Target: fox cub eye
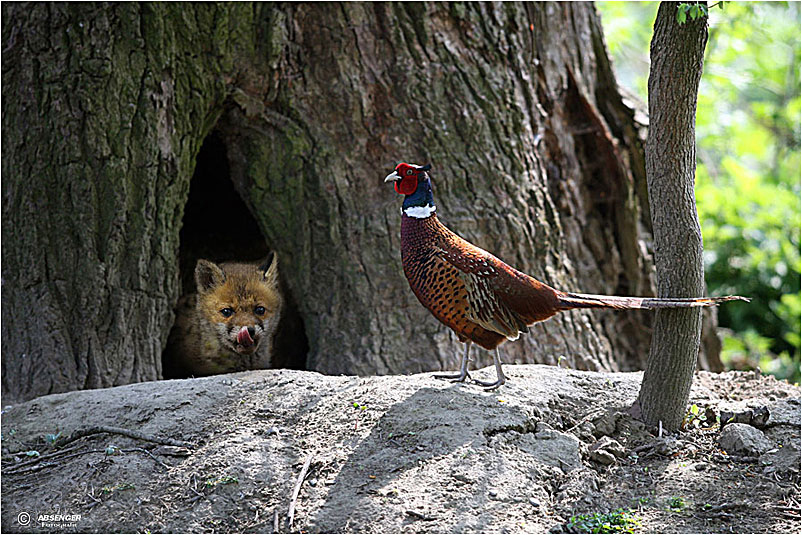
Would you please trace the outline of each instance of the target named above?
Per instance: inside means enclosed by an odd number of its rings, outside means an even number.
[[[230,317],[234,314],[234,310],[229,307],[227,307],[220,310],[220,313],[226,318]]]
[[[260,316],[264,315],[266,311],[264,306],[258,306],[256,308],[255,306],[254,313],[259,316]]]

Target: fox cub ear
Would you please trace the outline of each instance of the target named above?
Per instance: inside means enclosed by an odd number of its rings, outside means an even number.
[[[223,284],[225,281],[225,275],[222,269],[217,264],[203,259],[199,259],[196,266],[195,273],[196,286],[199,292],[204,292],[208,291],[214,287]]]
[[[273,252],[270,252],[263,262],[260,264],[259,269],[263,274],[263,279],[267,284],[278,285],[278,261],[277,254]]]

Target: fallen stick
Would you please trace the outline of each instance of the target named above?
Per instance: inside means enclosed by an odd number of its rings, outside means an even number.
[[[47,454],[38,456],[31,460],[19,463],[9,466],[5,467],[2,471],[4,473],[12,473],[20,469],[30,465],[36,464],[43,460],[66,454],[74,451],[81,446],[77,446],[66,450],[61,450]]]
[[[62,440],[58,446],[62,446],[83,437],[102,433],[117,434],[140,440],[178,447],[191,448],[190,444],[172,439],[156,437],[145,433],[117,427],[107,426],[95,426],[86,428],[79,429],[73,432],[69,437]]]
[[[313,453],[310,453],[307,457],[297,480],[293,491],[288,513],[288,529],[291,529],[292,527],[297,499],[303,482],[310,466],[313,457]]]

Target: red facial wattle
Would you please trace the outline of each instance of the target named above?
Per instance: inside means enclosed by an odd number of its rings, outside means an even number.
[[[417,182],[417,175],[413,173],[413,175],[405,177],[398,181],[394,182],[394,187],[396,192],[402,195],[411,195],[416,191],[418,183]]]

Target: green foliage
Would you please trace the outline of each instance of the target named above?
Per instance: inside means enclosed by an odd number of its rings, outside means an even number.
[[[572,533],[634,533],[635,528],[640,527],[640,520],[630,512],[623,509],[618,509],[609,513],[594,513],[572,516],[569,521],[565,526],[567,532]]]
[[[209,477],[205,479],[204,485],[209,488],[219,485],[239,484],[238,478],[231,476],[226,475],[218,478],[213,477]]]
[[[707,417],[697,405],[693,403],[686,414],[682,424],[683,429],[699,428],[700,427],[707,424]]]
[[[675,512],[680,512],[687,506],[683,498],[678,496],[674,496],[669,499],[668,503],[669,509]]]
[[[722,359],[732,368],[751,368],[759,366],[762,370],[798,383],[800,356],[800,263],[800,39],[799,4],[789,3],[727,3],[726,8],[709,17],[710,33],[697,110],[697,204],[704,239],[706,278],[709,290],[715,295],[736,294],[752,297],[752,303],[729,303],[719,309],[719,322],[725,332]],[[648,48],[658,3],[623,4],[616,2],[598,4],[619,81],[637,92],[645,101],[648,70]],[[685,11],[690,18],[693,4],[685,2],[677,12]]]
[[[686,3],[682,3],[678,4],[677,16],[677,22],[681,25],[685,23],[688,17],[693,21],[703,17],[707,17],[708,13],[708,5],[697,2],[692,3],[694,4]],[[722,5],[724,3],[719,1],[718,5]]]

